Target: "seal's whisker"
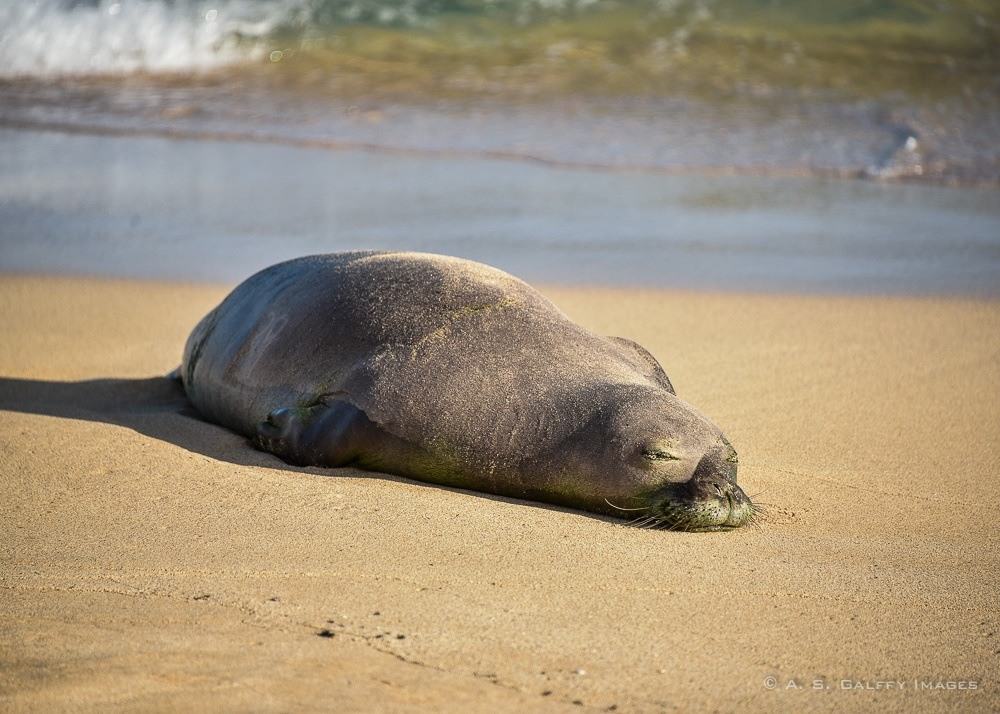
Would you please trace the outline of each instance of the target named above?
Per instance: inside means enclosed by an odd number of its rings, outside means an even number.
[[[605,497],[605,502],[611,507],[621,511],[638,511],[649,510],[650,507],[627,508],[618,506],[612,503]]]

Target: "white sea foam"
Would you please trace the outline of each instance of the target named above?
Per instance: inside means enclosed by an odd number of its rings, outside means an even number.
[[[0,5],[0,77],[120,74],[140,71],[153,72],[181,72],[205,70],[261,56],[267,49],[267,35],[283,23],[293,21],[304,6],[303,0],[178,0],[174,2],[159,0],[1,0]]]
[[[339,26],[358,23],[404,27],[424,27],[453,5],[446,0],[0,0],[0,77],[123,74],[134,72],[195,72],[260,57],[278,48],[267,46],[273,30],[287,27],[297,39],[307,39]],[[614,4],[614,0],[483,0],[479,11],[487,15],[494,12],[507,13],[524,24],[540,17],[569,17],[593,7]],[[679,0],[643,0],[650,12],[675,14]],[[693,0],[699,13],[711,0]]]

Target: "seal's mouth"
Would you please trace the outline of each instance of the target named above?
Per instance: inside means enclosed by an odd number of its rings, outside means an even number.
[[[699,462],[692,476],[687,482],[669,485],[654,501],[654,510],[658,510],[664,527],[675,530],[698,531],[715,531],[735,529],[752,522],[756,510],[750,499],[736,483],[737,464],[736,451],[725,441],[727,449],[707,453]]]
[[[669,486],[656,494],[649,514],[642,525],[668,530],[699,531],[723,531],[736,529],[753,521],[756,510],[750,499],[734,481],[723,477],[716,477],[708,479],[693,479],[687,482]]]
[[[756,506],[736,482],[737,464],[736,453],[728,443],[724,441],[727,450],[718,449],[702,456],[688,481],[667,483],[652,491],[635,497],[644,504],[637,507],[622,507],[605,498],[606,503],[615,510],[637,512],[638,516],[629,524],[637,527],[684,531],[726,531],[757,523],[763,511],[762,507]]]

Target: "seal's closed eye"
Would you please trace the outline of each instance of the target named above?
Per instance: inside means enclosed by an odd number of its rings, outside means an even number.
[[[643,449],[641,453],[642,457],[650,461],[677,461],[681,458],[660,448],[651,447],[649,448]]]

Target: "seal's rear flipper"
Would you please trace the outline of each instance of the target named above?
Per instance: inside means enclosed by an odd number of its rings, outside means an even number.
[[[333,467],[347,466],[356,461],[372,444],[374,438],[380,435],[380,428],[369,420],[365,412],[347,401],[332,400],[305,407],[290,407],[275,409],[268,415],[266,420],[257,425],[252,442],[259,449],[273,453],[288,462],[298,465],[315,465]]]

